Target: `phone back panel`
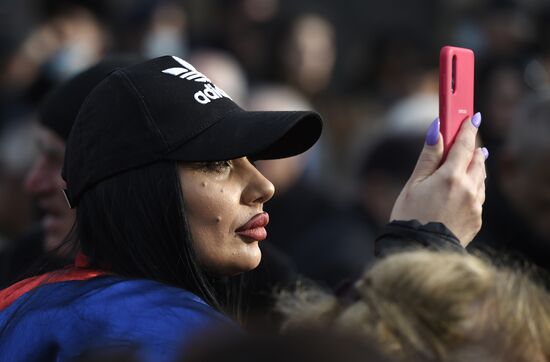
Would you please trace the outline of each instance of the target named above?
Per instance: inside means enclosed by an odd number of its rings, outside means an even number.
[[[440,56],[439,106],[440,129],[443,136],[444,146],[444,158],[447,154],[454,141],[462,123],[465,119],[473,116],[474,82],[474,54],[472,50],[464,48],[446,46],[441,49]]]

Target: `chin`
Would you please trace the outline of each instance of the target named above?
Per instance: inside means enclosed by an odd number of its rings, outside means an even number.
[[[227,268],[223,275],[231,276],[241,274],[241,273],[251,271],[258,267],[261,261],[261,252],[259,248],[257,248],[257,253],[254,253],[254,255],[249,255],[245,258],[241,258],[237,261],[238,263],[232,265]]]
[[[43,245],[44,249],[49,252],[50,251],[52,251],[60,246],[63,240],[62,236],[58,233],[50,232],[45,234]]]
[[[247,270],[244,271],[249,271],[254,269],[258,267],[261,261],[262,257],[262,253],[258,243],[257,241],[254,245],[253,249],[249,255],[248,256]]]
[[[259,254],[257,258],[249,264],[249,265],[247,270],[244,271],[250,271],[256,269],[259,265],[261,261],[261,252],[259,252]]]

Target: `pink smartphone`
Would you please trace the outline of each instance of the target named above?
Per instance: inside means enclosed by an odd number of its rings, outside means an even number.
[[[444,160],[450,148],[454,142],[457,134],[463,121],[468,118],[473,116],[474,80],[474,54],[471,49],[448,46],[444,46],[440,52],[439,106],[440,129],[443,136],[444,148]]]

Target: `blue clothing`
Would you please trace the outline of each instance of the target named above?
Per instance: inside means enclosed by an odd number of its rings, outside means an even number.
[[[86,280],[74,280],[45,284],[21,296],[0,313],[0,361],[16,362],[21,361],[69,361],[83,353],[96,350],[117,349],[135,346],[139,357],[146,361],[174,361],[202,331],[218,327],[238,329],[235,323],[190,292],[153,281],[125,279],[117,276],[108,275]]]

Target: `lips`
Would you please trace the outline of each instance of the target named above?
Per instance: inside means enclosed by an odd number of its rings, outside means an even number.
[[[260,241],[266,239],[267,233],[265,227],[269,222],[269,215],[265,212],[256,215],[252,218],[245,224],[237,229],[236,232],[238,235],[246,237],[251,239]]]

